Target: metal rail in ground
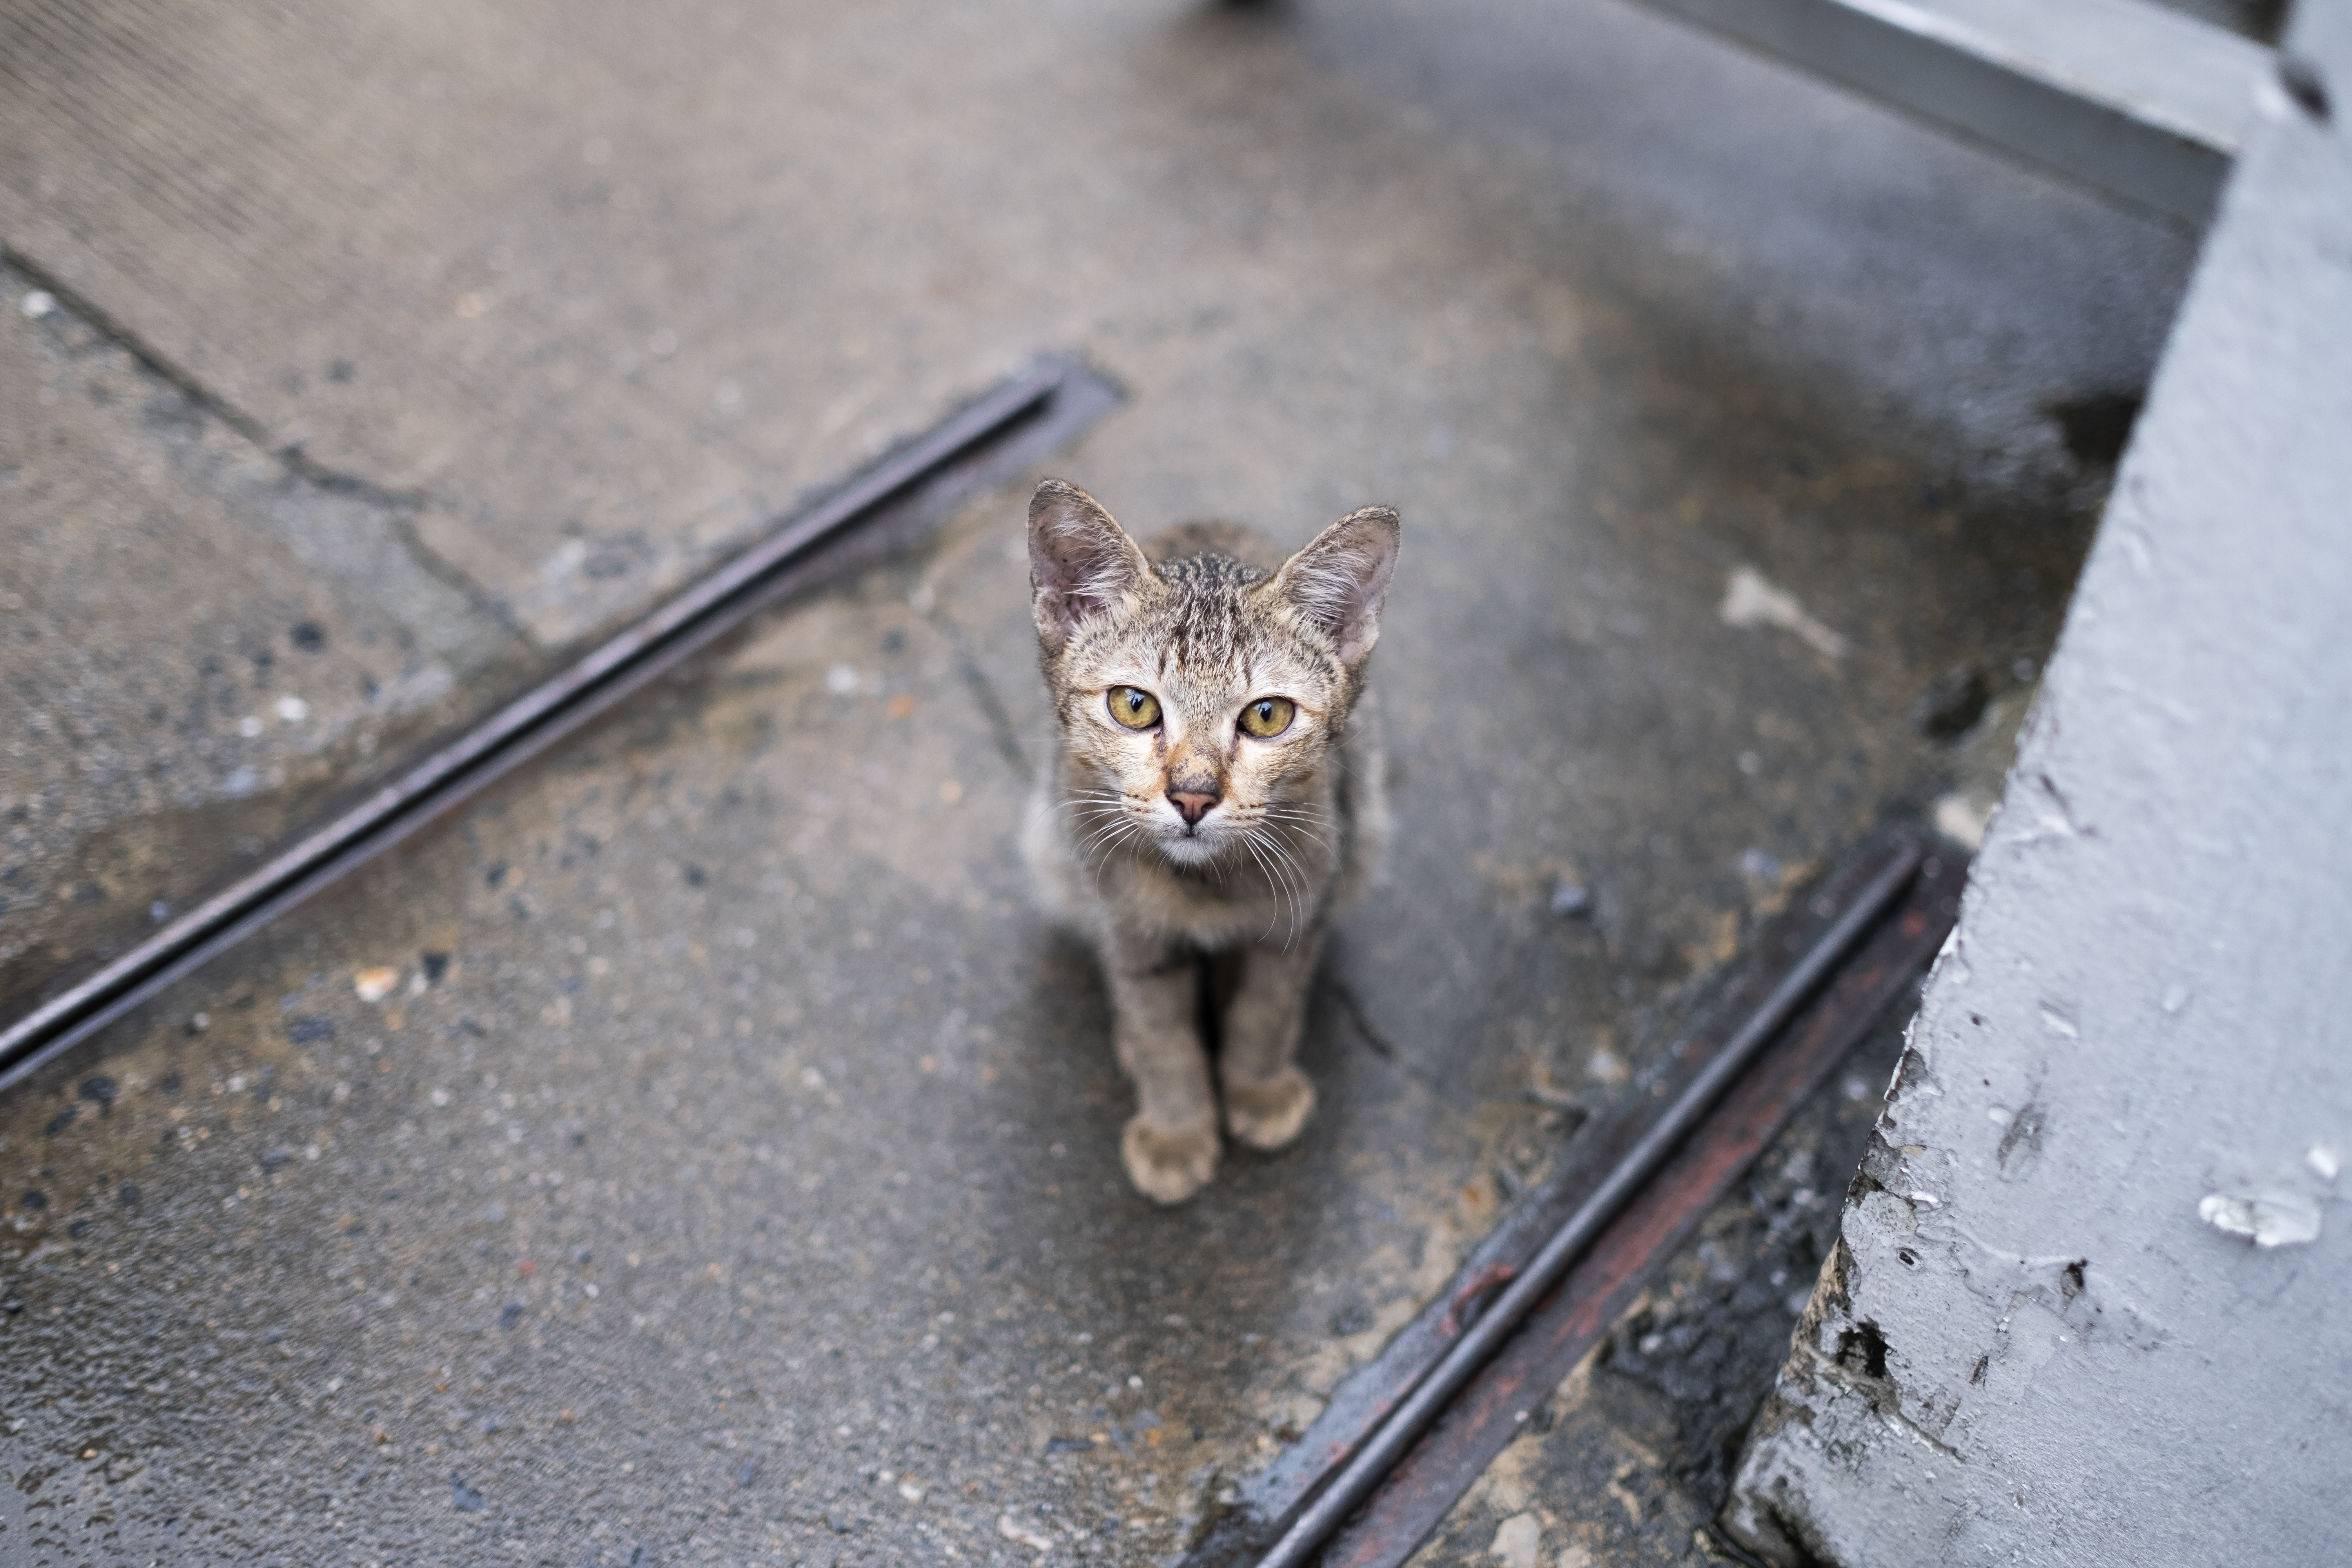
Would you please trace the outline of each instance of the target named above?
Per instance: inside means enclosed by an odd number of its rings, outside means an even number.
[[[1882,100],[1908,112],[2193,226],[2210,221],[2221,184],[2256,112],[2256,94],[2278,68],[2276,54],[2258,43],[2148,0],[1644,0],[1647,4]]]
[[[1955,919],[1965,864],[1906,830],[1867,843],[1828,877],[1811,898],[1760,933],[1761,962],[1614,1107],[1579,1130],[1558,1171],[1501,1223],[1446,1288],[1373,1362],[1342,1384],[1309,1430],[1243,1489],[1236,1504],[1187,1554],[1185,1568],[1348,1563],[1356,1568],[1402,1562],[1514,1435],[1532,1410],[1675,1252],[1897,993],[1925,967]]]
[[[1799,1016],[1722,1100],[1706,1121],[1588,1250],[1499,1353],[1452,1403],[1443,1418],[1390,1474],[1322,1553],[1318,1568],[1394,1568],[1406,1561],[1673,1258],[1695,1239],[1707,1214],[1734,1190],[1792,1115],[1836,1068],[1875,1019],[1923,972],[1956,921],[1966,866],[1956,858],[1930,857],[1903,900],[1851,955],[1811,1007]]]
[[[90,975],[0,1030],[0,1093],[5,1091],[194,969],[407,838],[739,626],[759,611],[845,566],[851,535],[897,544],[940,521],[959,504],[1008,482],[1097,422],[1120,395],[1106,379],[1074,359],[1045,358],[1013,376],[938,426],[890,452],[814,503],[785,515],[756,543],[677,592],[632,625],[434,751],[326,824],[300,837]]]

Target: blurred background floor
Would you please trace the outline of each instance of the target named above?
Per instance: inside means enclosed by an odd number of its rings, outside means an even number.
[[[1433,1288],[1563,1134],[1528,1085],[1601,1096],[1646,1059],[1759,913],[1881,815],[1990,794],[2193,250],[2191,242],[1631,6],[1570,5],[764,6],[0,6],[0,221],[12,305],[0,330],[0,997],[12,1014],[350,788],[749,539],[765,519],[1045,348],[1084,352],[1129,398],[1061,465],[1132,526],[1237,515],[1294,542],[1364,500],[1400,505],[1408,542],[1380,656],[1401,828],[1390,882],[1346,920],[1307,1047],[1327,1103],[1305,1142],[1164,1214],[1124,1190],[1113,1148],[1127,1106],[1089,965],[1026,913],[1011,834],[1047,727],[1027,628],[1017,490],[967,509],[927,550],[784,612],[425,843],[218,962],[0,1110],[9,1534],[29,1561],[933,1562],[1163,1559]],[[1742,1418],[1769,1384],[1886,1066],[1882,1038],[1663,1289],[1423,1554],[1464,1563],[1531,1538],[1541,1563],[1684,1560]],[[1986,710],[1956,741],[1921,732],[1920,694],[1967,664]],[[1817,636],[1720,613],[1743,568],[1793,594]]]

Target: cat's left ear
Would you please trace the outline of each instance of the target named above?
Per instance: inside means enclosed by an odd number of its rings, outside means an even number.
[[[1138,546],[1099,504],[1083,489],[1062,479],[1042,480],[1030,504],[1028,536],[1034,623],[1048,650],[1058,651],[1086,620],[1111,612],[1150,573],[1150,565]]]
[[[1400,517],[1393,508],[1369,505],[1335,522],[1285,563],[1268,588],[1335,643],[1341,661],[1351,668],[1366,657],[1378,640],[1381,608],[1396,563],[1401,542]]]

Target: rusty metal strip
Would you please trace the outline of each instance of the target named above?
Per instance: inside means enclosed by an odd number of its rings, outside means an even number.
[[[1837,913],[1819,941],[1778,977],[1769,995],[1643,1131],[1639,1139],[1500,1293],[1412,1389],[1260,1560],[1261,1568],[1301,1568],[1374,1489],[1620,1212],[1632,1202],[1696,1125],[1914,879],[1926,855],[1920,840],[1908,834],[1895,836],[1875,858],[1867,881],[1852,902]]]
[[[1454,1343],[1461,1331],[1528,1262],[1637,1143],[1663,1103],[1678,1095],[1768,998],[1792,962],[1817,946],[1838,915],[1859,895],[1888,851],[1888,840],[1875,837],[1856,847],[1786,911],[1765,923],[1748,946],[1750,958],[1717,994],[1696,1003],[1685,1035],[1610,1102],[1599,1105],[1575,1128],[1551,1173],[1498,1221],[1444,1289],[1391,1338],[1380,1355],[1342,1380],[1307,1432],[1242,1484],[1234,1504],[1211,1525],[1183,1558],[1181,1568],[1222,1568],[1254,1560],[1289,1529],[1308,1501],[1354,1455]]]
[[[1795,1112],[1933,957],[1956,921],[1966,866],[1956,857],[1931,856],[1895,916],[1880,929],[1583,1258],[1325,1551],[1320,1568],[1394,1568],[1412,1554],[1666,1263],[1694,1238],[1706,1215],[1737,1184]]]
[[[436,750],[327,824],[302,836],[89,976],[0,1031],[0,1092],[7,1091],[46,1064],[278,916],[390,849],[738,627],[760,610],[842,567],[843,552],[833,546],[852,531],[896,539],[935,524],[962,500],[1008,481],[1097,421],[1119,398],[1110,383],[1076,360],[1043,358],[815,501],[781,518],[761,540],[678,591],[632,625]]]

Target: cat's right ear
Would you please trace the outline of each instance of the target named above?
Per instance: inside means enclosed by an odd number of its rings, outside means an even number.
[[[1368,656],[1379,637],[1381,612],[1397,561],[1401,540],[1400,516],[1393,508],[1374,505],[1361,508],[1333,524],[1286,562],[1266,588],[1333,643],[1342,663],[1353,668]]]
[[[1117,607],[1150,570],[1143,553],[1108,513],[1084,490],[1064,480],[1048,479],[1040,484],[1030,503],[1028,531],[1034,623],[1048,651],[1057,652],[1086,620]]]

